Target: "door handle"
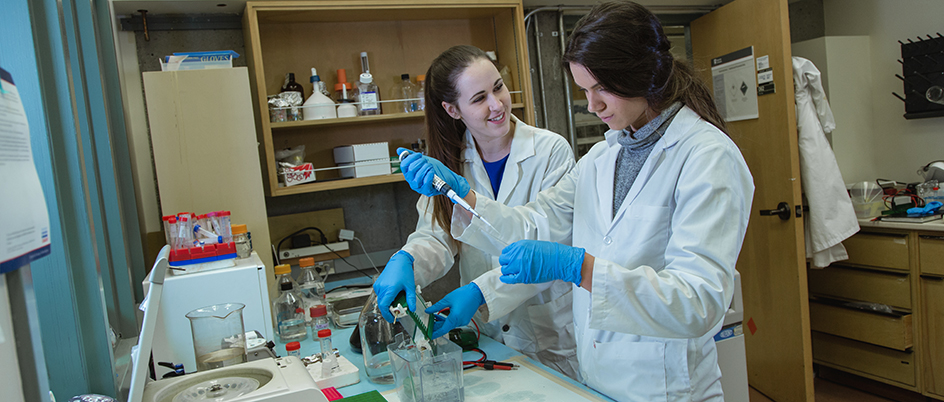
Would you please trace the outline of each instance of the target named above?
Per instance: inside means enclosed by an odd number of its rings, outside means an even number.
[[[769,210],[760,210],[759,212],[761,216],[771,216],[775,215],[779,216],[781,220],[787,220],[791,217],[791,212],[789,204],[785,202],[780,202],[777,207],[777,209]]]

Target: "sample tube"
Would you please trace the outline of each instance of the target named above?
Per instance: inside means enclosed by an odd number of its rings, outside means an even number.
[[[178,215],[178,232],[177,247],[174,249],[182,249],[191,247],[194,241],[192,227],[190,221],[190,213],[185,214]]]
[[[227,243],[233,241],[232,236],[231,228],[230,211],[219,211],[217,214],[220,224],[220,231],[216,232],[222,237],[222,243]]]
[[[179,248],[178,243],[178,225],[177,220],[175,216],[170,216],[167,221],[168,235],[168,244],[172,250],[176,250]]]
[[[322,360],[322,378],[327,378],[339,370],[339,364],[335,355],[334,355],[331,337],[331,329],[324,329],[317,332],[321,348]]]
[[[163,227],[165,236],[165,243],[173,247],[172,238],[173,232],[172,234],[172,229],[169,223],[170,219],[174,219],[176,224],[176,218],[174,215],[162,216]]]

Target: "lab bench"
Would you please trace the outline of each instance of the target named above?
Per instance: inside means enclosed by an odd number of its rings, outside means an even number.
[[[944,223],[938,221],[920,224],[860,220],[860,231],[842,243],[850,256],[847,260],[834,263],[825,269],[809,269],[810,319],[814,363],[881,382],[938,399],[944,398],[944,261]]]
[[[546,377],[552,377],[563,383],[565,387],[588,396],[587,400],[610,401],[613,400],[576,381],[486,336],[482,335],[479,339],[479,346],[487,355],[489,360],[500,361],[523,360]],[[360,382],[336,389],[344,398],[376,390],[382,394],[395,389],[395,384],[376,384],[367,379],[367,373],[364,369],[364,360],[362,355],[352,350],[349,340],[355,328],[331,328],[331,343],[341,356],[350,361],[359,370]],[[310,328],[308,336],[300,341],[302,357],[322,352],[319,342],[312,339]],[[480,394],[495,387],[496,383],[480,382],[470,385],[466,379],[465,390],[466,400],[470,400],[470,396]],[[476,352],[464,352],[462,356],[463,360],[477,360],[482,356]],[[284,342],[276,342],[275,350],[278,355],[282,356],[286,354]],[[487,373],[497,376],[509,375],[507,371],[495,370]],[[464,377],[468,378],[467,374],[473,370],[482,370],[478,368],[464,371]],[[477,386],[486,387],[480,390],[473,388]]]
[[[487,355],[487,359],[496,361],[523,360],[546,377],[550,376],[564,383],[567,388],[584,394],[593,399],[588,400],[609,401],[613,400],[588,387],[571,379],[548,367],[492,339],[482,335],[479,340],[479,346]],[[337,352],[359,369],[359,383],[337,388],[337,390],[344,398],[376,390],[382,394],[395,389],[395,384],[376,384],[369,381],[365,369],[362,354],[352,351],[349,340],[355,328],[332,328],[332,343]],[[470,385],[466,379],[465,390],[466,400],[470,400],[472,395],[481,395],[497,385],[493,382],[477,382]],[[307,337],[300,341],[301,345],[300,352],[302,357],[309,356],[320,352],[320,345],[318,341],[312,339],[310,329]],[[476,352],[463,352],[463,360],[477,360],[482,356]],[[286,355],[285,342],[277,342],[275,348],[277,354],[281,356]],[[497,376],[509,375],[507,371],[495,370],[487,373]],[[474,370],[482,370],[478,368],[464,371],[464,377],[468,379],[468,373]]]

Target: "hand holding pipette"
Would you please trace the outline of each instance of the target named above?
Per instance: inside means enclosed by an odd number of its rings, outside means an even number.
[[[404,148],[397,149],[404,176],[413,190],[421,194],[431,197],[442,194],[480,219],[482,218],[463,198],[469,193],[470,187],[467,180],[449,169],[436,159],[427,157],[421,154],[412,152]]]

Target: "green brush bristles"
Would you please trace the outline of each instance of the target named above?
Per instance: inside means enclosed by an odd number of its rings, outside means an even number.
[[[419,328],[426,339],[431,341],[432,339],[433,324],[434,320],[432,315],[428,315],[428,320],[425,324],[420,317],[414,312],[409,310],[407,305],[405,292],[400,292],[394,301],[394,306],[400,306]],[[424,301],[417,294],[417,299],[419,307],[424,307],[425,305]]]

